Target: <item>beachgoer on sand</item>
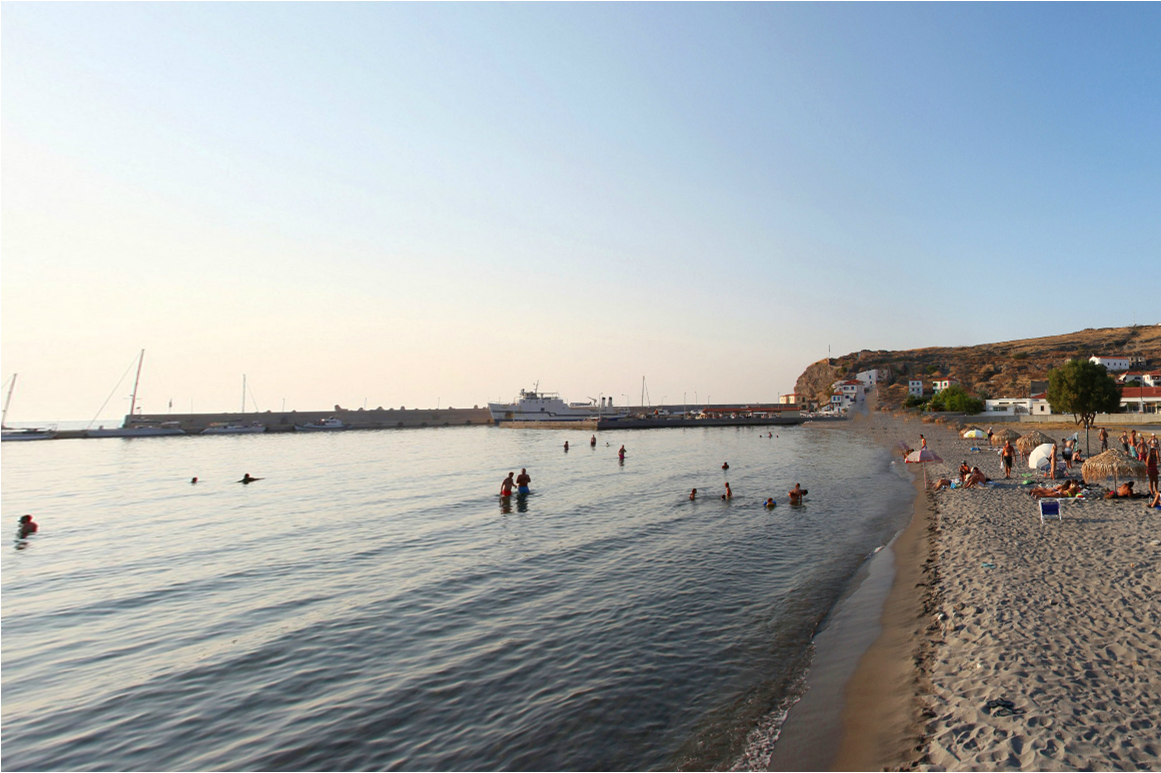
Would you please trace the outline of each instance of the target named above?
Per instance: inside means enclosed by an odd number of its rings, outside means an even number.
[[[1015,454],[1015,450],[1010,441],[1005,441],[1004,445],[1001,450],[1001,460],[1005,473],[1005,478],[1010,478],[1012,468]]]

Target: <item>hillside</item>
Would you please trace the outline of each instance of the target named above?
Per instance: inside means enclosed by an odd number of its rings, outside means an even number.
[[[965,388],[981,397],[1028,397],[1034,381],[1045,382],[1050,368],[1057,367],[1070,358],[1087,358],[1093,355],[1142,355],[1152,369],[1161,365],[1161,325],[1082,330],[1076,333],[963,347],[933,347],[902,351],[866,350],[812,363],[797,380],[795,393],[823,404],[829,401],[833,381],[870,369],[880,369],[879,406],[898,407],[907,396],[908,378],[923,378],[930,390],[930,381],[938,376],[957,379]]]

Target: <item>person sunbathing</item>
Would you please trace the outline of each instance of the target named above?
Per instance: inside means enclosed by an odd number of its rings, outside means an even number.
[[[1124,498],[1128,499],[1144,497],[1148,495],[1134,493],[1133,489],[1134,481],[1129,481],[1119,485],[1117,489],[1105,493],[1104,498],[1109,499]]]
[[[951,480],[946,478],[939,478],[932,486],[932,491],[937,491],[941,490],[945,488],[951,488],[952,484]]]
[[[1029,492],[1031,497],[1035,499],[1046,498],[1054,498],[1075,497],[1079,495],[1081,488],[1079,484],[1072,480],[1068,480],[1058,486],[1052,487],[1035,486]]]
[[[1154,497],[1152,501],[1145,508],[1152,508],[1161,509],[1161,492],[1158,492]]]

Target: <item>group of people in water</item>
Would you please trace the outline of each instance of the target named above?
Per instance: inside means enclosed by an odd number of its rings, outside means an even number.
[[[808,490],[802,489],[800,484],[796,483],[795,487],[788,492],[788,498],[791,505],[800,505],[808,493]],[[729,501],[733,499],[733,493],[729,482],[725,482],[725,493],[720,496],[721,500]],[[777,506],[774,498],[768,496],[763,505],[768,509],[772,509]],[[697,501],[698,489],[693,488],[688,497],[688,501]],[[723,463],[723,469],[728,469],[728,465]]]

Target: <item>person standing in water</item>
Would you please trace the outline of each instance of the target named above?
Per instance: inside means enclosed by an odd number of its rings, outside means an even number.
[[[620,461],[624,461],[626,454],[626,450],[623,444],[618,451],[618,457]]]
[[[563,447],[566,454],[569,450],[569,442],[566,440]]]
[[[526,495],[530,493],[529,483],[532,481],[525,468],[522,468],[521,474],[516,478],[517,490],[518,494],[522,495]]]
[[[726,500],[732,500],[732,491],[729,482],[725,482],[725,493],[722,497]]]
[[[596,435],[593,435],[590,440],[590,446],[591,448],[595,448],[597,444],[597,440],[595,436]]]
[[[788,494],[791,504],[801,504],[803,497],[808,494],[807,490],[801,488],[800,483],[796,483],[795,487],[788,492]]]
[[[508,497],[512,495],[515,483],[513,482],[514,472],[509,472],[508,475],[501,484],[500,497]]]
[[[696,488],[693,488],[690,493],[688,498],[691,502],[696,500],[697,490]]]
[[[38,525],[33,520],[31,514],[27,514],[20,517],[18,524],[18,534],[17,539],[23,540],[38,531]]]

